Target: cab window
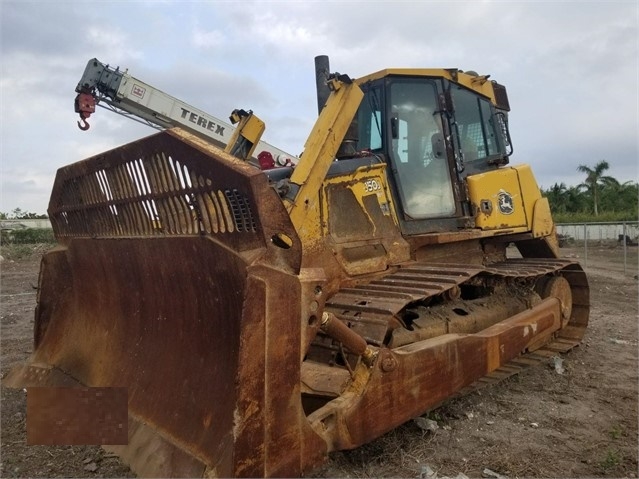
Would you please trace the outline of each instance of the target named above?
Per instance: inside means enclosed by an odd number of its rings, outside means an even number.
[[[410,219],[418,219],[451,216],[455,213],[455,203],[449,166],[447,158],[441,122],[441,115],[437,106],[437,92],[435,82],[423,79],[414,80],[397,80],[390,85],[389,94],[391,139],[390,151],[393,167],[405,214]]]
[[[493,117],[489,101],[465,89],[459,87],[452,90],[452,95],[455,109],[454,113],[459,141],[465,162],[471,162],[489,157],[500,153],[499,143],[497,139],[497,129]]]

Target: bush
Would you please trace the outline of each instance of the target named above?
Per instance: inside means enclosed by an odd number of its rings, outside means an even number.
[[[608,212],[600,213],[598,216],[594,216],[594,214],[582,212],[583,213],[556,213],[552,214],[553,219],[556,224],[565,223],[580,223],[603,222],[614,222],[635,221],[639,220],[637,216],[630,212]]]
[[[27,229],[9,230],[2,230],[1,232],[0,243],[4,245],[11,244],[40,244],[44,243],[49,244],[55,243],[55,239],[52,228],[42,228],[38,229],[34,228],[25,228]]]

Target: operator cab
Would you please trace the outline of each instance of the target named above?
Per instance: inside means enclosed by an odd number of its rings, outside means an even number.
[[[357,130],[357,151],[368,150],[386,160],[401,228],[405,234],[419,234],[431,232],[452,231],[473,226],[473,218],[465,187],[466,176],[495,169],[507,163],[512,150],[508,133],[506,113],[509,109],[504,87],[493,82],[486,82],[486,77],[478,77],[451,70],[412,70],[386,70],[357,81],[365,94],[354,122]],[[490,98],[457,82],[462,77],[470,86],[476,77],[485,86],[478,89],[496,92],[492,96],[501,99],[493,104]]]

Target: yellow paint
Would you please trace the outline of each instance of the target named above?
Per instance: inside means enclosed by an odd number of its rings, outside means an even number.
[[[551,215],[549,203],[547,198],[540,198],[535,202],[534,206],[532,230],[533,236],[537,238],[550,235],[553,231],[554,224]]]
[[[504,168],[471,176],[467,178],[469,194],[472,207],[476,214],[476,227],[486,230],[505,229],[527,226],[527,218],[521,191],[519,185],[517,170],[513,168]],[[481,212],[482,202],[490,204],[489,211]],[[511,208],[506,207],[511,201]]]
[[[496,101],[492,82],[485,76],[475,76],[459,71],[456,72],[456,82],[453,77],[450,69],[428,69],[392,68],[383,70],[367,75],[356,80],[358,84],[362,85],[367,82],[384,78],[389,75],[404,76],[414,76],[443,78],[461,85],[470,89],[490,99],[494,105]]]
[[[541,197],[540,191],[529,165],[517,165],[471,176],[467,178],[470,200],[476,216],[476,226],[484,230],[500,230],[525,227],[525,231],[532,231],[535,237],[548,236],[552,232],[553,224],[547,199]],[[510,209],[501,206],[509,195],[512,199],[512,213],[506,214]],[[482,208],[482,202],[490,202],[490,209]]]
[[[236,110],[234,110],[231,116],[233,123],[239,123],[234,132],[225,149],[225,152],[232,154],[238,142],[243,141],[248,141],[252,146],[242,159],[246,160],[250,159],[265,129],[265,125],[263,121],[256,116],[251,112],[243,116]]]
[[[304,152],[301,159],[291,177],[290,182],[294,187],[300,186],[294,198],[285,198],[285,203],[293,224],[297,231],[303,244],[306,240],[313,240],[308,235],[314,233],[305,219],[307,215],[315,215],[319,206],[319,194],[329,168],[347,131],[363,97],[363,93],[356,83],[346,84],[333,79],[330,85],[332,92],[305,144]]]
[[[391,194],[386,178],[386,164],[381,163],[368,166],[363,166],[352,172],[337,176],[332,177],[326,180],[324,184],[325,189],[328,185],[343,184],[352,191],[355,198],[358,204],[372,225],[375,231],[377,226],[364,205],[364,197],[372,195],[376,196],[379,205],[384,214],[392,217],[394,223],[398,225]],[[323,195],[322,208],[323,206],[322,224],[324,228],[324,234],[328,235],[328,222],[329,208],[327,195]]]
[[[521,194],[525,201],[525,206],[526,216],[528,220],[527,228],[532,229],[532,222],[534,215],[534,210],[536,202],[541,198],[541,192],[531,169],[529,165],[525,164],[517,165],[513,167],[517,172],[521,189]]]
[[[322,194],[318,192],[318,201],[313,201],[306,210],[306,212],[301,223],[295,226],[296,230],[304,248],[308,251],[323,247],[324,242],[323,227],[321,216]]]
[[[391,218],[395,225],[399,224],[396,216],[390,188],[386,179],[386,163],[379,163],[368,166],[361,166],[355,170],[343,174],[325,178],[318,196],[318,201],[311,204],[307,210],[302,222],[296,228],[301,241],[307,251],[325,248],[325,238],[330,235],[329,226],[329,208],[327,190],[330,186],[340,185],[351,190],[361,210],[365,214],[373,228],[373,238],[377,235],[377,225],[364,204],[364,197],[374,195],[383,214]]]
[[[328,200],[325,189],[332,185],[343,184],[352,191],[359,205],[375,229],[375,224],[364,205],[364,196],[375,195],[382,211],[387,211],[396,225],[398,224],[390,191],[386,178],[386,164],[381,163],[369,166],[363,166],[354,171],[325,179],[319,194],[319,202],[314,202],[308,209],[301,224],[297,228],[298,234],[306,247],[312,247],[313,243],[323,244],[322,238],[328,236],[329,232],[328,228],[329,208]]]

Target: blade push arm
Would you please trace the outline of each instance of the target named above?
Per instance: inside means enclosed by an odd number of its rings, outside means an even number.
[[[363,91],[346,76],[342,76],[328,80],[331,93],[305,144],[304,152],[290,179],[289,190],[284,200],[294,226],[298,231],[302,224],[307,213],[318,200],[318,194],[331,164],[335,159],[338,150],[363,98]]]

